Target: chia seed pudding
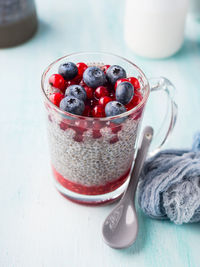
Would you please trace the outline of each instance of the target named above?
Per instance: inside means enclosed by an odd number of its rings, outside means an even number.
[[[50,149],[51,163],[55,180],[63,187],[73,192],[83,195],[99,195],[111,192],[123,185],[129,176],[135,153],[139,126],[141,121],[144,105],[142,105],[133,113],[129,113],[120,121],[109,117],[105,119],[88,117],[80,116],[72,116],[67,112],[59,112],[59,109],[49,102],[52,94],[59,93],[59,89],[54,87],[53,84],[49,84],[43,89],[46,95],[45,104],[47,111],[47,123],[48,137]],[[128,111],[133,107],[128,109],[129,104],[125,106]],[[107,98],[112,97],[111,94]],[[91,64],[95,66],[98,64]]]

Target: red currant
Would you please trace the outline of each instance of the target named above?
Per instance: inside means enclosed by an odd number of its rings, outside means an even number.
[[[115,92],[113,91],[111,91],[109,96],[111,96],[109,97],[113,100],[115,100]]]
[[[81,77],[82,77],[84,72],[88,67],[85,63],[81,62],[79,63],[76,64],[76,65],[78,69],[78,76]]]
[[[84,87],[87,86],[84,81],[83,79],[82,79],[79,84],[80,85]]]
[[[104,65],[102,68],[102,69],[104,72],[105,73],[106,73],[108,69],[111,65]]]
[[[107,106],[105,105],[111,101],[113,100],[111,98],[107,96],[104,96],[100,98],[99,101],[99,105],[102,105],[103,107]]]
[[[61,101],[64,97],[64,95],[58,92],[59,93],[55,93],[51,94],[49,98],[51,102],[55,105],[59,107]]]
[[[84,85],[85,92],[86,90],[87,98],[88,99],[92,99],[93,97],[93,89],[91,87],[85,86]]]
[[[140,89],[140,85],[138,79],[134,77],[129,77],[128,80],[134,87],[135,90]]]
[[[142,99],[142,98],[141,94],[137,93],[138,94],[134,94],[134,96],[132,100],[125,106],[127,110],[128,111],[132,109],[138,105]]]
[[[122,79],[117,80],[115,84],[115,91],[117,87],[121,82],[130,81],[126,78],[120,78]]]
[[[90,106],[86,105],[85,108],[84,113],[83,111],[83,116],[90,117],[92,116],[91,111],[91,110]]]
[[[104,107],[100,105],[97,105],[93,108],[92,113],[93,117],[105,117],[105,112]]]
[[[66,88],[72,85],[75,85],[75,81],[71,80],[72,81],[66,81],[65,84],[65,88]]]
[[[65,81],[63,77],[59,74],[52,74],[49,79],[49,84],[56,88],[60,89],[62,92],[65,88]]]
[[[104,96],[108,96],[109,94],[109,93],[106,87],[102,86],[100,86],[96,88],[95,93],[95,97],[98,99]]]

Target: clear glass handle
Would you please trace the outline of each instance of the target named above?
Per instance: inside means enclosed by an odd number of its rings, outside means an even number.
[[[158,152],[164,144],[173,130],[176,122],[178,108],[177,110],[177,105],[174,100],[174,96],[175,88],[173,84],[166,78],[162,77],[158,77],[160,78],[150,78],[149,81],[150,85],[151,93],[158,92],[162,92],[165,96],[167,101],[163,101],[163,97],[160,97],[158,102],[158,99],[156,99],[156,103],[153,108],[154,108],[154,112],[158,113],[156,114],[162,113],[164,105],[165,106],[166,105],[165,111],[162,120],[161,125],[159,121],[159,127],[157,127],[157,131],[155,131],[154,140],[151,147],[150,156],[152,156]],[[151,97],[154,94],[150,94],[150,99]],[[150,126],[154,127],[154,124]],[[163,103],[166,102],[168,103]]]

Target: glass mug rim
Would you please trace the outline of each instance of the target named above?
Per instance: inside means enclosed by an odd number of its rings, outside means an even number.
[[[135,64],[129,60],[121,56],[117,55],[113,53],[103,52],[76,52],[61,57],[52,62],[44,71],[42,75],[41,82],[42,93],[45,98],[48,102],[52,108],[65,117],[72,117],[75,119],[82,119],[90,121],[109,121],[115,119],[122,118],[135,113],[143,107],[147,101],[148,97],[150,93],[150,86],[147,78],[143,71]],[[51,69],[54,65],[55,65],[60,61],[69,57],[72,56],[85,55],[98,55],[113,56],[122,60],[129,64],[135,69],[136,69],[144,80],[146,85],[143,89],[144,91],[143,97],[141,101],[137,106],[130,110],[118,115],[114,116],[99,118],[89,117],[73,114],[62,110],[50,101],[45,91],[45,82],[47,74]]]

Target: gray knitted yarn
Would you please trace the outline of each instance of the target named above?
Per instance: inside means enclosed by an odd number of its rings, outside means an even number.
[[[142,173],[140,182],[138,188],[138,202],[144,213],[153,218],[160,219],[169,219],[177,224],[199,222],[200,220],[200,133],[198,133],[194,139],[192,150],[166,150],[159,153],[146,161]]]

